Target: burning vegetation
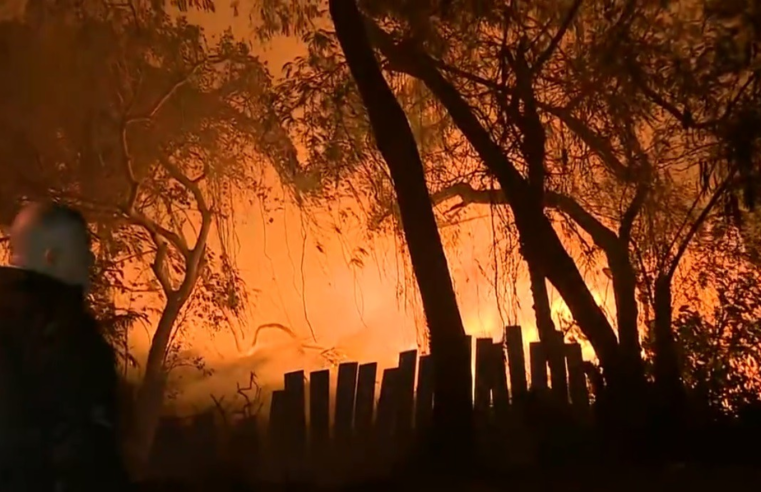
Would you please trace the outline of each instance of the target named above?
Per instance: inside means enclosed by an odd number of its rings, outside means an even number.
[[[0,115],[0,217],[6,225],[24,199],[53,199],[82,211],[91,226],[97,255],[90,302],[118,354],[129,389],[125,391],[125,452],[135,475],[211,462],[244,473],[246,452],[278,478],[306,480],[323,472],[369,472],[418,455],[455,470],[474,464],[474,456],[497,468],[495,456],[510,456],[509,465],[599,460],[649,456],[661,460],[716,459],[714,451],[688,437],[702,431],[713,446],[736,446],[756,421],[761,395],[761,270],[758,202],[761,11],[756,2],[625,0],[504,1],[428,0],[298,0],[172,1],[29,0],[0,7],[0,74]],[[345,264],[320,287],[314,282],[329,262]],[[361,336],[345,327],[351,311],[368,326]],[[294,278],[288,302],[279,289],[282,278]],[[280,48],[275,69],[266,54],[272,46]],[[293,238],[300,243],[301,259],[290,257]],[[281,233],[267,249],[268,230]]]

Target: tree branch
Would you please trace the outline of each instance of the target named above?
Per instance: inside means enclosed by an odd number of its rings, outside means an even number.
[[[160,161],[161,165],[166,169],[170,176],[184,186],[193,196],[197,204],[200,213],[204,214],[211,213],[202,191],[198,183],[202,180],[205,175],[203,172],[200,177],[193,179],[189,178],[176,164],[172,163],[171,159],[161,156]]]
[[[545,206],[557,209],[572,218],[584,231],[588,233],[597,246],[605,252],[618,247],[619,239],[615,233],[582,207],[578,202],[569,196],[550,191],[546,191],[545,196]],[[468,183],[456,183],[431,195],[432,204],[437,205],[456,196],[462,200],[462,206],[473,204],[506,205],[507,201],[501,189],[477,189]]]
[[[504,193],[499,189],[476,189],[471,184],[464,183],[456,183],[431,194],[431,201],[435,206],[447,200],[458,196],[462,201],[463,206],[471,204],[508,204]]]
[[[187,84],[193,76],[197,74],[200,69],[210,63],[217,63],[224,60],[223,58],[215,57],[207,57],[192,66],[189,71],[170,87],[163,95],[159,97],[149,110],[137,115],[127,115],[124,120],[124,126],[126,127],[132,124],[144,122],[150,122],[163,107],[177,92],[181,88]]]
[[[694,237],[700,229],[714,208],[718,201],[729,188],[730,184],[736,175],[736,171],[732,171],[714,192],[711,198],[689,229],[687,233],[681,242],[676,252],[666,273],[666,278],[671,279],[675,273],[682,258]]]
[[[625,211],[619,225],[618,235],[621,240],[628,244],[630,239],[633,226],[635,220],[644,205],[650,190],[649,184],[644,179],[638,187],[634,197]]]
[[[618,247],[619,240],[615,233],[582,207],[576,200],[569,196],[550,191],[546,193],[545,202],[546,206],[557,209],[569,216],[588,234],[599,248],[606,252]]]
[[[541,71],[544,64],[549,60],[556,50],[577,14],[584,0],[575,0],[564,19],[563,22],[545,50],[541,53],[531,68],[532,76],[534,76]]]
[[[630,169],[616,156],[616,152],[609,142],[588,126],[585,122],[574,116],[567,109],[554,107],[543,103],[538,103],[540,108],[558,118],[590,148],[600,157],[603,162],[615,176],[623,181],[630,182],[632,178]]]
[[[161,158],[161,164],[173,178],[179,182],[190,191],[196,201],[201,218],[201,225],[196,235],[196,241],[193,247],[185,257],[186,263],[186,269],[182,284],[178,289],[178,293],[184,300],[189,296],[196,281],[199,271],[202,267],[202,260],[206,252],[207,243],[208,237],[213,219],[213,214],[207,203],[199,184],[183,173],[181,169],[177,166],[168,158]]]
[[[122,120],[120,128],[121,144],[123,164],[125,171],[130,183],[130,190],[125,208],[129,210],[133,207],[136,200],[140,183],[133,168],[129,149],[128,132],[130,126],[139,123],[149,123],[156,115],[182,87],[189,83],[192,77],[197,74],[200,69],[210,63],[217,63],[224,60],[224,58],[218,57],[207,57],[192,66],[189,71],[176,82],[170,86],[168,90],[162,94],[148,110],[140,114],[130,115],[128,109]]]
[[[131,211],[124,210],[123,213],[131,222],[142,227],[151,235],[163,238],[178,250],[183,257],[187,258],[191,252],[185,239],[177,233],[162,226],[141,212],[133,208]]]
[[[157,249],[151,268],[162,289],[167,297],[167,299],[175,293],[175,291],[166,272],[165,265],[167,254],[167,245],[158,235],[152,235],[152,238],[157,247]]]

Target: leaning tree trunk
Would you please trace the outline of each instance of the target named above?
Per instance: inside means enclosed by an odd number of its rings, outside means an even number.
[[[330,0],[329,7],[339,42],[368,112],[376,143],[388,166],[397,197],[403,230],[421,295],[430,335],[431,354],[434,364],[434,400],[432,436],[435,442],[434,448],[444,460],[465,459],[471,454],[472,432],[471,369],[464,329],[448,267],[427,188],[423,165],[407,118],[383,76],[367,37],[363,19],[354,0]]]
[[[201,209],[202,219],[193,250],[185,251],[185,273],[181,284],[177,288],[173,288],[164,265],[167,245],[163,244],[159,246],[153,266],[153,270],[166,296],[166,303],[151,342],[143,378],[136,394],[132,427],[126,447],[127,461],[133,478],[140,479],[146,471],[160,419],[166,385],[167,372],[165,362],[173,330],[182,309],[190,297],[199,277],[203,259],[206,253],[206,246],[211,225],[211,214],[197,188],[191,186]]]
[[[553,341],[553,337],[556,331],[552,316],[551,304],[549,298],[546,280],[538,267],[532,263],[528,264],[530,283],[533,300],[533,307],[535,314],[537,329],[540,341],[545,348],[549,351],[549,346]],[[554,374],[565,369],[555,365],[559,362],[553,356],[548,359],[550,371]]]
[[[172,331],[180,311],[180,305],[174,300],[169,300],[164,308],[151,344],[143,378],[136,392],[130,436],[127,442],[126,454],[131,475],[136,479],[141,479],[147,469],[154,440],[160,419],[161,411],[163,405],[167,374],[164,363]]]
[[[447,110],[453,121],[473,147],[485,165],[494,175],[511,207],[522,244],[525,261],[535,263],[547,280],[555,287],[566,302],[573,316],[593,347],[604,369],[606,382],[615,386],[623,387],[627,385],[625,374],[632,372],[623,367],[626,362],[621,360],[618,341],[610,322],[597,304],[574,261],[565,249],[551,223],[540,208],[536,206],[527,182],[475,115],[472,109],[457,90],[437,69],[435,61],[417,51],[415,47],[400,46],[377,26],[373,26],[373,40],[395,68],[421,80]]]

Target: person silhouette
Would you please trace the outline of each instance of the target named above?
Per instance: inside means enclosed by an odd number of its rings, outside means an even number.
[[[31,203],[21,208],[10,229],[10,266],[0,267],[0,490],[47,490],[59,492],[94,490],[121,490],[128,485],[120,450],[117,425],[119,379],[115,354],[86,305],[90,273],[94,260],[87,223],[81,214],[70,208],[52,203]]]

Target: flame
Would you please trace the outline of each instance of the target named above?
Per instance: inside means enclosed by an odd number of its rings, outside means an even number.
[[[185,374],[181,399],[192,406],[212,404],[210,395],[234,392],[237,384],[246,384],[252,371],[256,373],[258,382],[264,386],[281,387],[283,372],[302,369],[309,371],[328,367],[338,360],[349,359],[360,362],[378,362],[380,370],[397,365],[399,351],[418,348],[419,334],[426,327],[415,289],[410,286],[410,273],[404,259],[407,250],[391,236],[368,241],[361,231],[317,235],[306,233],[305,220],[298,208],[286,207],[273,217],[264,217],[256,204],[244,213],[235,230],[242,248],[238,260],[242,275],[254,298],[248,313],[249,326],[241,328],[237,335],[246,337],[242,344],[225,326],[215,334],[191,330],[186,341],[216,371],[208,378]],[[466,332],[475,338],[490,337],[499,342],[506,324],[521,324],[524,328],[524,344],[537,340],[530,290],[526,279],[520,279],[514,289],[518,298],[511,307],[494,293],[496,280],[484,276],[484,262],[493,255],[492,225],[488,217],[462,223],[457,229],[462,236],[468,235],[467,245],[450,247],[447,253]],[[248,36],[247,16],[235,18],[190,11],[188,21],[200,23],[210,35],[217,35],[231,26],[236,35]],[[300,49],[297,40],[284,39],[261,55],[273,68],[278,67]],[[152,334],[141,328],[133,331],[129,344],[137,357],[145,356]],[[551,310],[558,325],[570,319],[570,311],[556,294]],[[352,258],[353,251],[360,246],[371,253],[362,259],[361,269]],[[254,344],[252,329],[258,326],[280,327],[262,330]],[[604,306],[604,289],[594,291],[596,301]],[[583,344],[585,357],[594,357],[590,346]],[[318,341],[310,339],[312,330]]]

